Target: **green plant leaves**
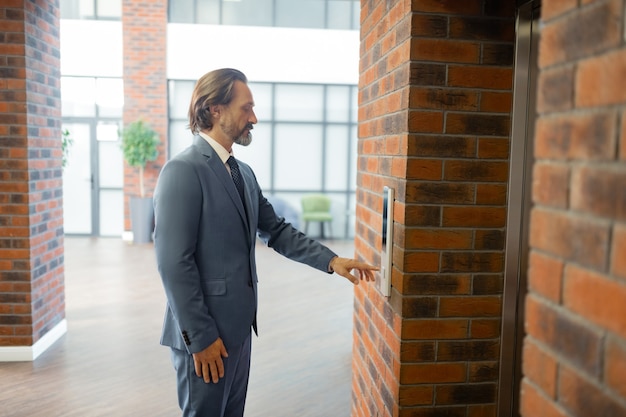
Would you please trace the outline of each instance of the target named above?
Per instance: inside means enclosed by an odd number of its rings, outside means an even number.
[[[147,162],[155,160],[158,155],[158,149],[159,139],[158,135],[148,124],[141,120],[130,123],[123,131],[121,146],[123,152],[124,158],[129,165],[135,167],[145,168]]]

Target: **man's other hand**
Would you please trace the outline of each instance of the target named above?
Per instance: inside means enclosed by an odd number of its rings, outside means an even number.
[[[193,354],[193,358],[194,362],[196,375],[199,377],[203,377],[205,383],[218,383],[220,378],[224,377],[224,366],[222,357],[228,357],[228,353],[220,337],[215,342],[203,350]]]

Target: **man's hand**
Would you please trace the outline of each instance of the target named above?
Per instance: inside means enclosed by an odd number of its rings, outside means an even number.
[[[222,357],[228,357],[228,353],[220,337],[215,342],[203,350],[193,354],[196,375],[199,377],[203,377],[205,383],[210,383],[212,379],[212,382],[217,384],[220,378],[224,377],[224,367]]]
[[[360,280],[373,281],[375,280],[373,271],[378,271],[380,268],[353,259],[334,257],[330,262],[329,266],[332,271],[350,280],[354,285],[358,285]],[[359,274],[358,278],[350,272],[354,269],[358,270]]]

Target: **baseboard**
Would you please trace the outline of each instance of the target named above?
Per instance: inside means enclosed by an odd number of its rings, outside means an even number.
[[[64,319],[40,339],[33,346],[0,346],[0,362],[20,362],[33,361],[43,353],[67,332],[67,321]]]

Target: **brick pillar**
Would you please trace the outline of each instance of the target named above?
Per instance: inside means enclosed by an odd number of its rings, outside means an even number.
[[[0,361],[33,360],[66,330],[64,295],[61,142],[60,64],[59,55],[59,1],[31,0],[14,2],[12,6],[0,6],[0,246]]]
[[[496,416],[496,410],[503,274],[514,38],[515,1],[476,0],[458,1],[362,1],[357,216],[356,252],[373,263],[380,262],[383,185],[396,188],[391,298],[384,298],[375,286],[356,287],[353,368],[353,417],[392,416]]]
[[[166,161],[168,126],[166,60],[167,0],[123,0],[122,22],[123,26],[124,60],[124,109],[123,120],[124,126],[140,118],[149,124],[159,135],[161,142],[158,160],[148,163],[145,171],[144,185],[147,198],[152,195],[160,169]],[[125,221],[124,230],[130,230],[129,196],[139,196],[139,170],[125,165],[124,178]]]
[[[526,337],[524,343],[521,412],[523,416],[626,416],[626,87],[625,2],[621,0],[606,0],[591,2],[544,0],[542,10],[542,28],[539,53],[539,75],[533,191],[534,208],[531,215],[529,275],[529,292],[526,302]]]

